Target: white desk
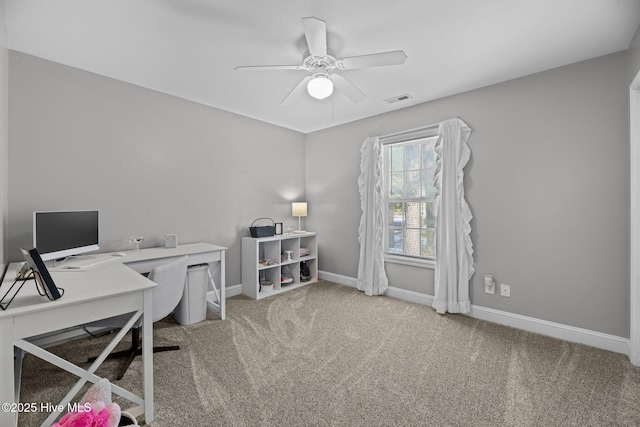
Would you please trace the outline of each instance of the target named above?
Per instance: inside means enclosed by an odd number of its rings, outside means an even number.
[[[224,247],[199,243],[171,248],[154,248],[128,253],[117,261],[96,266],[83,271],[52,271],[51,275],[57,286],[64,289],[64,295],[56,301],[50,301],[38,295],[32,280],[26,283],[7,310],[0,312],[0,363],[6,367],[14,358],[14,347],[32,354],[78,376],[79,380],[60,403],[65,406],[72,400],[87,381],[94,382],[101,380],[94,373],[138,318],[142,316],[143,397],[138,396],[114,384],[111,391],[138,405],[127,410],[136,416],[143,415],[146,423],[150,423],[154,416],[153,398],[152,323],[152,289],[155,284],[136,272],[150,271],[154,264],[165,262],[169,258],[185,255],[189,255],[189,264],[193,265],[218,261],[220,273],[220,297],[217,302],[221,317],[224,317]],[[129,324],[119,332],[86,371],[54,355],[26,340],[30,337],[64,329],[128,312],[135,312]],[[15,370],[3,370],[0,379],[0,402],[19,402],[19,381],[21,357],[17,357]],[[0,411],[0,426],[17,425],[17,413]],[[2,287],[10,285],[15,277],[16,263],[9,265]],[[45,425],[50,424],[58,414],[52,413]]]
[[[4,367],[13,365],[14,346],[49,362],[79,377],[78,381],[60,404],[66,406],[87,381],[96,382],[100,380],[94,373],[140,315],[152,312],[152,290],[154,283],[119,263],[105,265],[98,269],[77,273],[54,272],[52,277],[57,286],[64,289],[64,296],[54,302],[38,295],[32,280],[26,283],[7,310],[0,312],[0,361]],[[86,371],[30,343],[26,338],[129,312],[136,312],[129,326],[116,335],[94,363]],[[138,405],[131,410],[137,415],[143,414],[147,423],[153,419],[152,321],[152,316],[146,314],[143,318],[142,330],[143,340],[143,397],[137,396],[118,386],[111,387],[113,392]],[[0,383],[0,402],[19,402],[19,370],[4,369]],[[0,426],[17,425],[17,413],[0,411]],[[16,264],[10,264],[3,285],[14,282]],[[52,414],[45,424],[49,425],[58,414]],[[21,364],[21,354],[19,354],[17,364]]]

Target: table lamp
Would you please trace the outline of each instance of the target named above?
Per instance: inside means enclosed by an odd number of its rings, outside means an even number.
[[[292,216],[298,216],[299,220],[299,225],[298,230],[294,230],[293,233],[304,233],[307,231],[302,230],[301,227],[301,217],[306,217],[307,215],[307,203],[305,202],[293,202],[292,205]]]

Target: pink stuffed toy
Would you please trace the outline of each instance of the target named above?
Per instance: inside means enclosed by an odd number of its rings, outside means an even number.
[[[61,420],[51,427],[118,427],[121,417],[121,410],[118,404],[111,402],[111,385],[107,379],[103,379],[89,388],[77,406],[75,411],[65,414]]]
[[[120,420],[120,408],[118,404],[114,403],[107,405],[103,402],[99,401],[82,406],[78,406],[79,410],[74,412],[69,412],[57,423],[52,427],[117,427]]]

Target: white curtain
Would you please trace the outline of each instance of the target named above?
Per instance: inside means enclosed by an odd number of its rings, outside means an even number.
[[[362,215],[359,227],[360,254],[357,281],[357,289],[365,292],[366,295],[382,295],[388,287],[388,280],[384,269],[383,250],[384,219],[383,168],[382,146],[378,137],[370,137],[361,145],[361,172],[358,180],[361,202]]]
[[[467,143],[471,130],[459,117],[440,122],[438,133],[439,137],[435,147],[437,158],[436,176],[434,181],[437,193],[434,199],[434,210],[436,214],[436,249],[435,294],[432,306],[440,313],[466,313],[470,312],[469,282],[475,271],[473,263],[473,247],[470,236],[472,214],[465,199],[463,182],[464,174],[463,169],[470,158],[470,150]]]

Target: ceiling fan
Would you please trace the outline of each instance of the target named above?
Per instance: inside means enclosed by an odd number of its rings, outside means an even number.
[[[310,96],[319,99],[324,99],[332,94],[334,86],[352,101],[357,103],[363,101],[366,96],[363,92],[336,71],[391,65],[402,65],[408,56],[401,50],[350,57],[337,59],[332,51],[327,47],[326,36],[326,25],[325,21],[312,17],[302,18],[303,27],[308,48],[301,65],[273,65],[251,66],[237,66],[235,70],[298,70],[305,71],[311,74],[303,78],[280,103],[287,104],[300,95],[306,88]]]

